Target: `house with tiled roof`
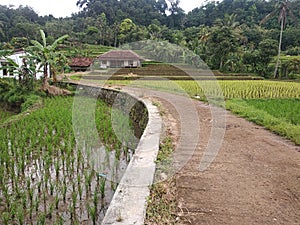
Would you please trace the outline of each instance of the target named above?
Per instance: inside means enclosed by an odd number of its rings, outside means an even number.
[[[74,71],[87,71],[92,64],[93,64],[94,60],[94,58],[82,57],[74,57],[76,58],[72,58],[69,63],[70,68]]]
[[[130,50],[112,50],[97,57],[96,60],[98,66],[103,69],[108,68],[126,68],[141,67],[141,64],[143,60],[139,55],[134,52]]]

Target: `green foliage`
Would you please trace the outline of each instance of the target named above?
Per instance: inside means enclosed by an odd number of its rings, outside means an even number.
[[[160,145],[159,152],[157,157],[157,161],[159,162],[163,162],[169,160],[169,158],[171,154],[174,150],[172,139],[170,137],[166,137]]]
[[[153,0],[124,0],[120,1],[110,0],[78,0],[76,4],[84,10],[68,18],[57,19],[51,16],[40,17],[31,9],[27,7],[20,7],[16,9],[0,5],[0,43],[5,42],[2,48],[13,48],[9,41],[16,47],[25,46],[32,43],[26,40],[41,40],[39,30],[44,30],[48,45],[52,45],[56,39],[66,34],[71,38],[63,45],[56,46],[64,53],[73,48],[78,50],[71,50],[70,55],[93,57],[100,55],[103,51],[94,52],[80,47],[81,43],[110,46],[116,47],[125,43],[148,39],[167,41],[189,49],[199,56],[213,69],[220,69],[225,72],[255,72],[266,77],[270,75],[269,68],[274,67],[269,60],[272,55],[270,52],[265,52],[260,44],[270,39],[277,41],[280,31],[277,18],[269,16],[264,24],[258,25],[263,18],[275,9],[278,1],[257,0],[209,1],[186,15],[179,6],[179,1]],[[294,55],[298,53],[297,48],[300,43],[299,38],[300,32],[295,23],[291,23],[293,17],[287,17],[283,23],[287,25],[282,40],[282,50]],[[288,12],[300,19],[300,15],[297,10],[300,6],[300,0],[294,0],[289,3]],[[50,68],[58,73],[65,69],[63,65],[67,62],[61,57],[59,68]]]
[[[209,37],[208,40],[208,47],[211,52],[212,57],[211,58],[211,65],[212,69],[218,69],[222,70],[225,62],[227,60],[229,53],[233,53],[238,50],[237,49],[238,41],[237,37],[230,27],[225,26],[221,27],[217,27],[211,32]]]
[[[4,122],[4,121],[14,115],[16,115],[12,112],[10,111],[6,111],[4,108],[6,107],[2,104],[0,104],[0,123]]]
[[[35,94],[28,94],[30,95],[26,96],[24,103],[22,103],[21,107],[21,111],[23,112],[30,109],[34,106],[38,104],[39,105],[43,104],[42,103],[42,98],[39,96]]]
[[[300,55],[300,47],[298,46],[294,47],[291,47],[287,49],[286,53],[287,55],[296,56]]]
[[[29,40],[25,37],[13,37],[10,42],[11,45],[16,49],[22,49],[28,47],[29,43]]]
[[[7,104],[9,108],[10,108],[17,111],[23,111],[28,109],[36,103],[39,99],[40,92],[33,90],[29,90],[25,87],[18,84],[18,82],[14,79],[0,79],[0,102]]]
[[[77,0],[77,5],[85,10],[81,13],[79,13],[79,16],[84,15],[91,17],[95,17],[101,14],[101,13],[105,13],[107,20],[108,24],[112,25],[115,21],[119,23],[123,20],[127,18],[131,18],[134,23],[138,23],[141,25],[146,26],[150,24],[152,20],[157,19],[161,22],[166,18],[166,13],[168,8],[165,0],[158,0],[160,1],[152,0],[124,0],[120,1],[108,0],[101,1],[97,0]]]
[[[62,66],[61,64],[65,64],[67,60],[66,59],[63,54],[59,53],[57,50],[59,44],[69,37],[68,35],[64,35],[56,39],[51,45],[47,44],[47,41],[45,33],[43,30],[40,30],[41,40],[43,41],[39,42],[35,40],[31,40],[32,45],[34,46],[30,46],[27,50],[29,54],[29,58],[35,62],[41,68],[43,67],[43,71],[44,75],[43,80],[43,87],[47,86],[49,74],[49,69],[51,70],[53,77],[53,78],[56,83],[56,73],[58,69],[58,68]]]

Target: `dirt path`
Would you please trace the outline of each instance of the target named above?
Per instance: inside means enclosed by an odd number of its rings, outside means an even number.
[[[226,117],[226,131],[222,146],[219,153],[214,161],[206,171],[200,173],[199,168],[200,160],[207,145],[212,125],[210,111],[206,104],[194,100],[200,118],[200,141],[193,156],[185,166],[176,176],[176,181],[179,212],[180,219],[178,224],[240,224],[300,224],[300,148],[280,137],[275,135],[261,127],[228,113]],[[168,107],[168,111],[179,121],[178,114],[172,107]]]
[[[165,110],[166,123],[169,124],[169,130],[178,142],[179,153],[175,153],[175,162],[183,159],[184,167],[176,171],[176,185],[177,191],[179,224],[214,224],[218,225],[227,224],[245,225],[250,224],[286,224],[293,225],[300,224],[300,147],[272,133],[261,127],[236,116],[224,110],[217,110],[204,103],[181,96],[154,91],[148,92],[144,90],[142,94],[145,97],[149,96],[160,102]],[[214,135],[224,138],[219,153],[207,170],[201,172],[199,168],[200,162],[207,147]],[[221,121],[217,122],[214,120],[222,120],[223,115],[226,119],[226,125]],[[195,110],[198,115],[198,122],[195,118]],[[192,153],[192,158],[186,157]],[[211,145],[216,147],[218,142]],[[216,128],[223,128],[216,132]],[[196,144],[197,135],[199,138]]]

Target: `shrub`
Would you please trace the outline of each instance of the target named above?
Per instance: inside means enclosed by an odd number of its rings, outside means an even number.
[[[28,90],[26,87],[19,85],[17,81],[13,79],[0,79],[0,102],[6,104],[9,110],[20,112],[30,108],[30,106],[34,105],[40,98],[40,93],[41,92]]]

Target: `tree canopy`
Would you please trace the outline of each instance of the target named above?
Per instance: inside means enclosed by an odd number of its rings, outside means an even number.
[[[280,39],[282,31],[278,18],[279,14],[273,17],[269,16],[265,23],[259,23],[268,15],[276,11],[279,0],[235,0],[209,1],[188,13],[184,12],[179,6],[180,0],[78,0],[77,4],[82,10],[67,18],[55,18],[51,15],[45,16],[39,16],[32,8],[25,6],[15,8],[0,5],[0,49],[11,49],[24,48],[33,44],[29,40],[42,41],[38,30],[44,30],[47,37],[47,43],[51,44],[58,38],[66,34],[69,36],[68,41],[70,45],[76,45],[84,43],[117,47],[125,43],[149,39],[167,41],[188,48],[197,54],[213,68],[231,71],[238,71],[257,72],[262,67],[266,64],[256,65],[249,70],[248,65],[252,65],[251,61],[256,57],[261,57],[262,41],[271,40],[281,46],[281,50],[293,55],[300,55],[300,30],[294,20],[300,21],[300,0],[293,0],[287,1],[289,6],[289,13],[295,17],[288,16],[284,18],[284,33]],[[246,58],[250,60],[248,64],[244,62]],[[220,48],[220,43],[227,48]],[[253,53],[252,57],[248,56]]]

